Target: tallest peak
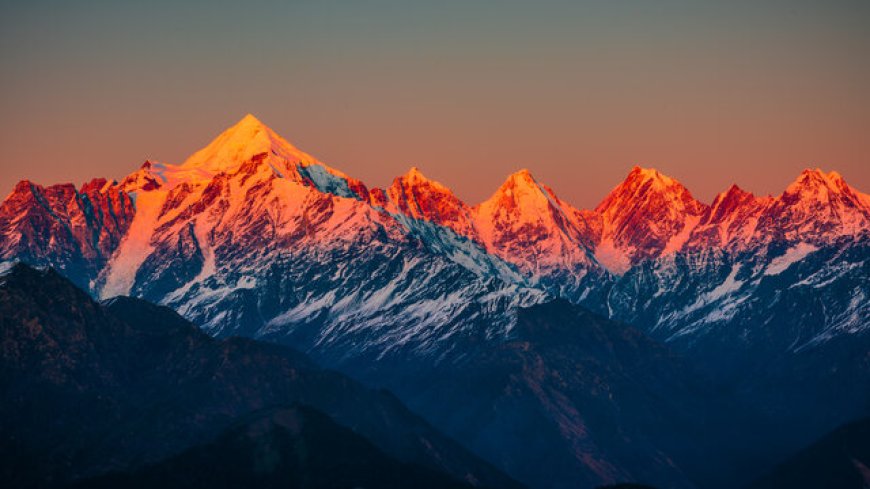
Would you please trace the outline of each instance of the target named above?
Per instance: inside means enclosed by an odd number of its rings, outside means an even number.
[[[232,133],[234,139],[245,138],[253,138],[259,133],[269,133],[270,136],[278,137],[274,132],[259,119],[252,114],[248,113],[233,125],[226,129],[222,135]]]
[[[237,122],[234,127],[248,127],[253,126],[266,127],[257,117],[252,114],[248,113]]]
[[[303,162],[307,163],[316,162],[311,156],[301,151],[273,131],[252,114],[247,114],[234,125],[225,130],[207,146],[189,157],[183,166],[189,168],[196,168],[215,173],[222,172],[230,173],[243,163],[256,155],[264,153],[270,154],[294,163]]]

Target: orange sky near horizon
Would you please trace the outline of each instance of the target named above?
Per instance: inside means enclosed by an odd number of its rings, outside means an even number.
[[[547,1],[533,7],[523,2],[450,2],[435,6],[426,2],[259,2],[243,6],[225,2],[139,5],[131,2],[38,2],[4,3],[0,12],[0,194],[25,177],[41,184],[85,181],[93,177],[123,178],[147,159],[179,163],[249,111],[302,150],[372,186],[384,186],[414,165],[473,205],[489,196],[511,172],[525,167],[567,201],[583,209],[595,206],[636,164],[657,169],[681,181],[703,202],[734,183],[757,194],[778,194],[806,167],[836,170],[856,189],[870,193],[870,28],[870,3],[852,0],[731,2],[668,0],[656,3]]]

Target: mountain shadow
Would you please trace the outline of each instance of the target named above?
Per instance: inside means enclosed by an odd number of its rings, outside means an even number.
[[[113,473],[74,484],[74,489],[144,488],[213,489],[246,487],[296,489],[347,488],[396,489],[406,487],[425,489],[459,489],[472,487],[442,473],[416,465],[398,462],[352,431],[335,423],[326,415],[309,407],[294,406],[263,410],[247,416],[211,442],[192,448],[159,463],[127,473]]]
[[[371,390],[341,374],[319,368],[305,356],[288,348],[239,338],[216,341],[167,308],[128,298],[117,298],[102,306],[51,269],[37,270],[19,263],[0,277],[0,455],[0,476],[8,487],[45,487],[116,471],[136,470],[215,439],[244,415],[270,407],[299,403],[314,407],[400,462],[414,464],[475,486],[520,487],[517,483],[439,432],[411,412],[388,392]]]
[[[802,489],[821,488],[864,489],[870,486],[870,418],[865,418],[840,427],[786,460],[773,470],[750,485],[748,489],[770,489],[779,488]]]

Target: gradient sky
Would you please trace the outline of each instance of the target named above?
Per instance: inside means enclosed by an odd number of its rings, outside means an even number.
[[[854,187],[870,193],[870,0],[708,1],[672,0],[646,1],[366,1],[202,2],[38,1],[0,3],[0,192],[7,193],[18,179],[27,178],[43,184],[84,181],[94,176],[123,177],[148,158],[177,164],[249,111],[301,149],[371,185],[383,186],[413,165],[454,189],[459,196],[473,204],[489,196],[510,172],[526,167],[568,201],[580,207],[592,207],[636,164],[654,167],[682,181],[704,202],[733,182],[759,194],[779,193],[805,166],[839,170]]]

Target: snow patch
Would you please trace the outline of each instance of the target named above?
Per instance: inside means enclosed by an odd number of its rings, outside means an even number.
[[[596,259],[606,268],[611,272],[620,275],[626,272],[631,266],[631,261],[628,255],[624,250],[617,248],[612,239],[603,239],[596,248],[594,254]]]
[[[137,193],[136,213],[128,231],[106,268],[106,281],[99,293],[101,300],[121,295],[129,295],[135,280],[136,274],[144,261],[153,251],[153,247],[151,243],[152,235],[157,226],[160,211],[168,191],[158,190]]]
[[[722,284],[721,284],[708,293],[706,296],[709,301],[715,300],[731,293],[735,292],[740,289],[744,282],[735,279],[741,268],[742,265],[738,264],[733,266],[731,271]]]
[[[342,178],[331,173],[323,165],[313,164],[301,166],[297,169],[301,175],[310,179],[319,191],[347,198],[357,198],[356,194],[351,190],[346,179]]]
[[[807,243],[800,243],[790,248],[782,255],[773,259],[764,271],[764,275],[768,276],[777,275],[785,271],[793,264],[801,260],[814,251],[818,250],[817,246]]]
[[[741,268],[741,264],[736,264],[732,268],[729,274],[723,282],[708,292],[703,294],[693,303],[672,317],[660,318],[659,323],[664,323],[669,319],[684,317],[708,305],[740,290],[745,281],[735,279]],[[746,296],[744,296],[718,307],[708,315],[702,322],[714,322],[720,320],[725,320],[733,316],[736,311],[737,306],[746,300]]]
[[[0,277],[7,275],[17,263],[17,261],[0,261]]]
[[[698,215],[699,216],[687,216],[680,232],[670,238],[662,251],[662,255],[666,255],[674,253],[680,250],[689,239],[692,232],[698,224],[702,216]]]

